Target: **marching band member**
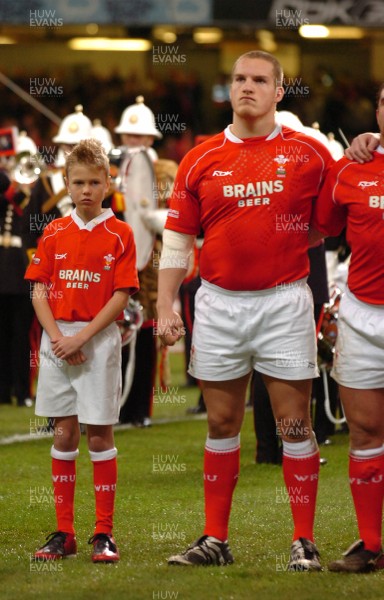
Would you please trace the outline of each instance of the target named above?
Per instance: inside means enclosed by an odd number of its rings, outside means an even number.
[[[28,203],[31,189],[36,179],[34,169],[23,172],[20,166],[24,156],[34,167],[37,148],[32,139],[27,136],[25,132],[21,132],[16,139],[15,155],[6,162],[10,168],[0,171],[0,332],[0,404],[10,404],[12,395],[16,397],[18,406],[31,406],[30,363],[30,350],[29,333],[33,315],[33,311],[30,300],[28,283],[24,279],[24,274],[28,261],[23,242],[22,224],[24,211]]]
[[[136,353],[132,381],[125,381],[120,418],[121,423],[132,423],[137,426],[149,426],[155,383],[157,360],[157,342],[154,333],[155,308],[157,297],[157,282],[158,270],[153,258],[159,250],[161,243],[157,234],[161,234],[165,220],[165,211],[158,211],[158,199],[159,191],[155,180],[154,163],[159,159],[152,146],[155,140],[163,138],[161,132],[157,130],[153,112],[144,103],[144,97],[138,96],[135,104],[129,106],[123,111],[119,125],[114,129],[121,137],[122,145],[121,149],[122,157],[119,173],[125,204],[124,218],[133,230],[137,253],[137,267],[139,272],[140,290],[136,297],[143,307],[144,321],[135,341],[130,344],[130,351]],[[127,363],[127,356],[123,362]]]

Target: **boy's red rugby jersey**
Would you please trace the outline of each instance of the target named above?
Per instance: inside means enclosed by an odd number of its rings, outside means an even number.
[[[131,294],[137,291],[139,286],[136,268],[136,252],[132,230],[127,224],[116,219],[110,208],[87,224],[83,223],[74,210],[70,216],[54,220],[45,229],[37,250],[24,278],[49,285],[49,304],[55,319],[67,321],[91,321],[105,305],[117,289],[128,289]]]
[[[242,140],[232,134],[229,127],[223,132],[198,145],[185,156],[179,167],[170,204],[166,228],[183,233],[197,235],[203,228],[204,240],[200,260],[200,272],[203,279],[228,290],[260,290],[295,281],[307,276],[309,271],[307,238],[313,202],[333,161],[326,147],[316,140],[286,127],[277,126],[268,137],[249,138]]]
[[[313,227],[326,235],[337,236],[346,225],[347,241],[352,251],[348,277],[348,287],[359,300],[373,304],[384,304],[384,148],[379,147],[374,154],[374,159],[364,164],[359,164],[344,158],[338,161],[328,176],[317,202],[311,224]]]

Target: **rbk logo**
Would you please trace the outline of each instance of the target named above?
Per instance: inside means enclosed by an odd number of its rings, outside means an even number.
[[[64,254],[55,254],[55,259],[58,260],[66,259],[67,257],[67,253],[62,253]]]
[[[233,171],[223,171],[215,170],[212,176],[226,176],[230,175],[230,177],[233,173]]]
[[[360,187],[364,190],[365,188],[374,186],[377,187],[378,183],[378,181],[361,181],[358,183],[358,187]]]

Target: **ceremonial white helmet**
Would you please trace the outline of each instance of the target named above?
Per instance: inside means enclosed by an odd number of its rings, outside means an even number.
[[[289,111],[277,111],[275,114],[276,120],[279,125],[283,125],[288,127],[296,131],[303,131],[304,126],[301,121],[297,115]]]
[[[136,103],[128,107],[123,111],[119,125],[113,130],[119,134],[146,135],[154,136],[159,139],[163,137],[160,131],[157,130],[153,112],[144,104],[144,97],[139,95],[136,99]]]
[[[296,131],[301,132],[319,141],[332,152],[330,147],[329,140],[326,135],[321,132],[319,126],[318,122],[314,122],[311,127],[304,126],[298,116],[288,111],[276,111],[276,120],[278,124],[287,126]]]
[[[320,131],[320,127],[318,122],[315,121],[312,125],[311,127],[304,127],[304,128],[303,132],[310,136],[319,141],[329,149],[329,141],[326,135]]]
[[[36,155],[38,151],[35,142],[27,135],[26,131],[20,131],[16,139],[16,154],[27,153],[32,155]]]
[[[57,135],[53,139],[53,143],[62,144],[74,145],[85,139],[91,138],[92,123],[91,123],[90,119],[83,114],[83,107],[80,105],[76,105],[74,114],[72,113],[63,119],[60,125]]]
[[[107,128],[102,125],[100,119],[94,119],[91,134],[91,138],[100,141],[104,149],[107,154],[111,151],[113,147],[113,143],[111,135]]]
[[[344,156],[344,148],[341,143],[336,140],[334,135],[335,134],[331,132],[327,134],[328,140],[328,144],[332,157],[337,161]]]

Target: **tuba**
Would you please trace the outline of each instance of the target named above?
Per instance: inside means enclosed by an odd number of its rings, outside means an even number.
[[[45,167],[45,163],[41,155],[38,153],[33,154],[27,151],[25,151],[18,154],[11,160],[10,169],[10,176],[12,180],[21,185],[30,185],[36,182],[40,176],[42,171]]]

